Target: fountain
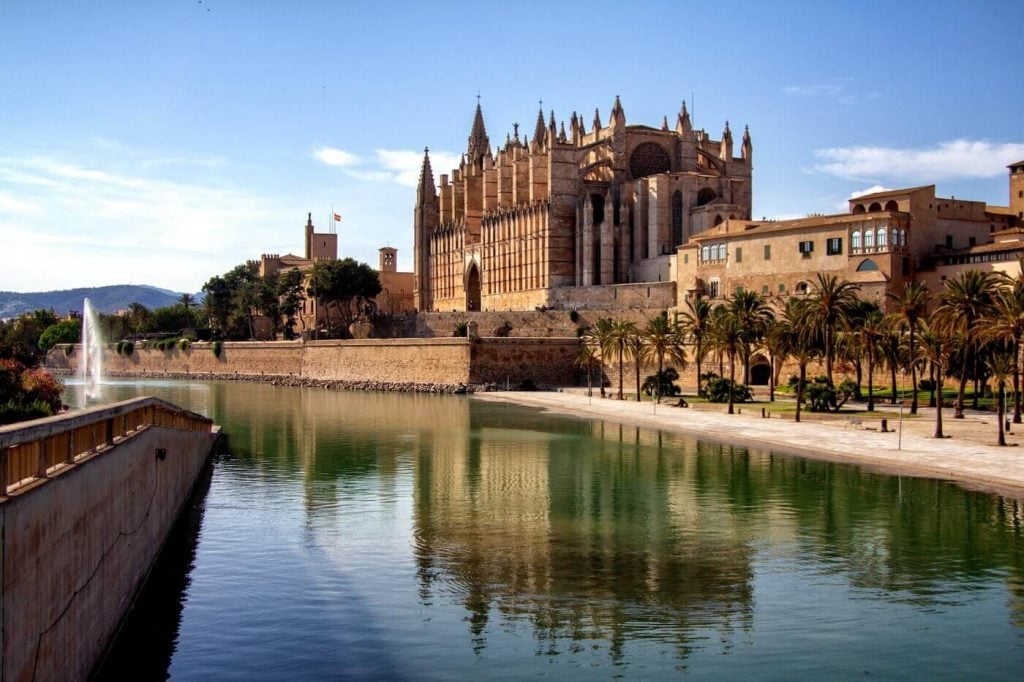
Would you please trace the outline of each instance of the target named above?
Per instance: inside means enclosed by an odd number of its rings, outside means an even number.
[[[81,343],[82,351],[79,370],[81,379],[85,388],[86,398],[95,400],[99,397],[102,372],[103,342],[97,314],[89,299],[85,297],[83,307]]]

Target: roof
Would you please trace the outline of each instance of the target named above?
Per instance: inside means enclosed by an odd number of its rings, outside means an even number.
[[[900,213],[896,211],[887,211],[868,214],[838,214],[817,216],[788,220],[766,221],[728,220],[719,225],[692,236],[690,241],[699,241],[707,239],[753,234],[758,235],[769,233],[863,222]]]
[[[1007,167],[1010,168],[1017,168],[1024,167],[1024,160],[1022,160],[1008,165]]]
[[[901,195],[908,194],[923,190],[930,189],[934,190],[935,184],[929,185],[883,191],[866,194],[855,197],[851,197],[848,201],[853,202],[858,202],[871,198],[877,198]]]
[[[1007,240],[1001,242],[989,243],[961,249],[952,250],[941,254],[943,256],[972,255],[973,254],[1012,251],[1024,251],[1024,240]]]
[[[1014,216],[1014,213],[1010,207],[986,205],[985,212],[991,214],[1009,216]]]

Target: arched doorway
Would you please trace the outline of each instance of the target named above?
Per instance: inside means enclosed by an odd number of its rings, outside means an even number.
[[[480,311],[481,307],[481,285],[479,269],[474,262],[470,266],[466,282],[466,311]]]
[[[762,360],[752,366],[750,372],[750,384],[756,386],[768,386],[771,372],[770,365]]]

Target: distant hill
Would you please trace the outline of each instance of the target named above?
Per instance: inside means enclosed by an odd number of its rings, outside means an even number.
[[[112,313],[125,308],[132,302],[138,302],[150,309],[174,304],[182,294],[173,291],[145,285],[113,285],[109,286],[77,288],[68,290],[24,293],[0,291],[0,319],[9,318],[38,309],[53,309],[58,315],[65,315],[71,310],[82,311],[84,298],[88,297],[95,308],[105,313]]]

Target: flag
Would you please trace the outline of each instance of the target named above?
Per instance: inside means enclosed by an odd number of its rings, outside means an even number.
[[[334,213],[333,216],[334,221],[337,222],[341,222],[341,215],[337,213]]]

